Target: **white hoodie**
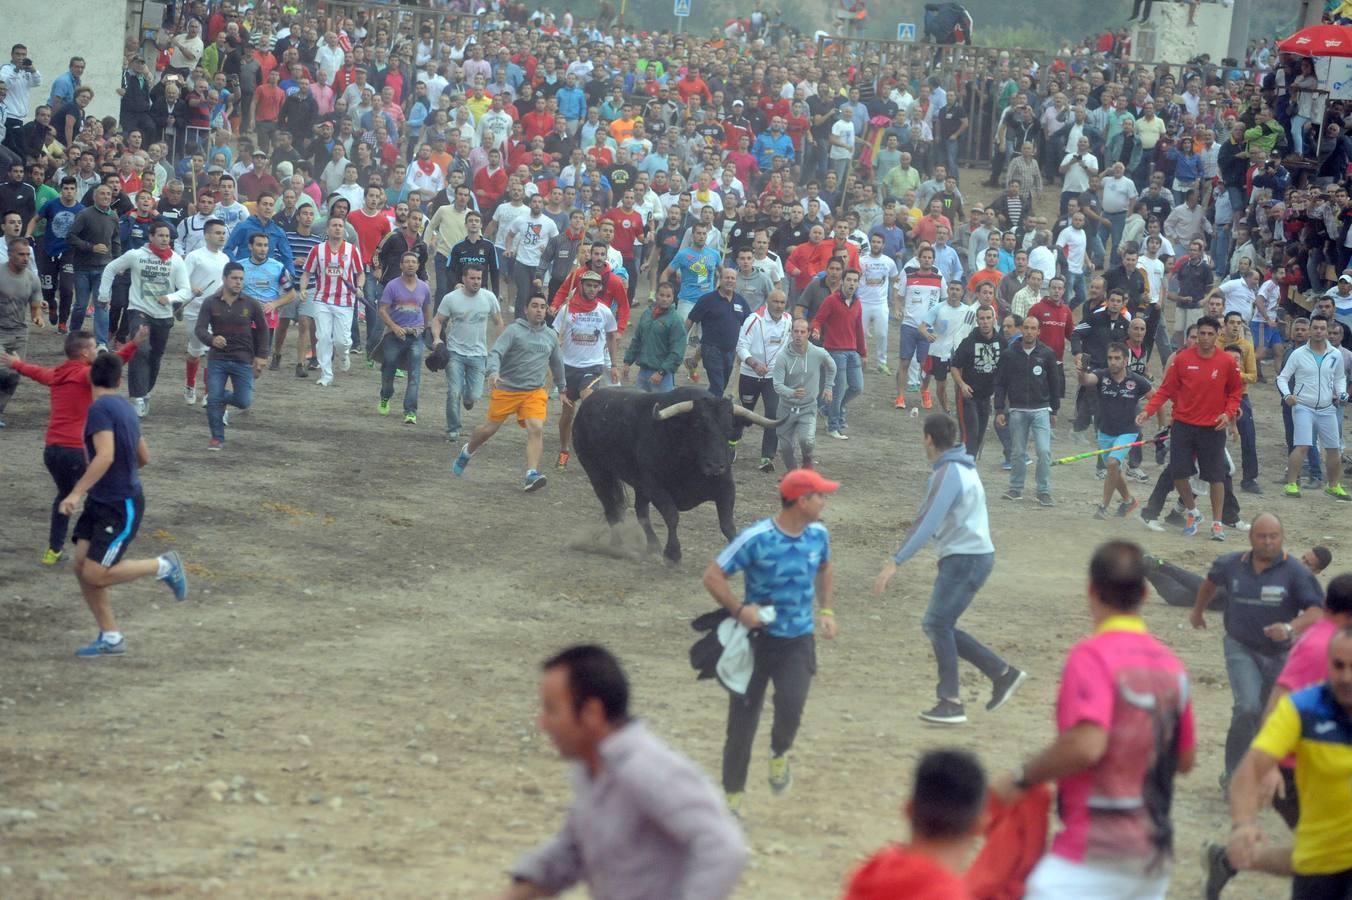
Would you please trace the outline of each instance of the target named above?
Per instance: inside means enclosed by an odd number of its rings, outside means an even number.
[[[779,353],[789,343],[792,317],[786,313],[782,314],[777,322],[772,320],[763,306],[747,319],[740,332],[736,350],[737,359],[741,362],[740,371],[742,375],[753,378],[769,377]],[[745,360],[754,358],[764,363],[767,370],[764,376],[759,375]]]

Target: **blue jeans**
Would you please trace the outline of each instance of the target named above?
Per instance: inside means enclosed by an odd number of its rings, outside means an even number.
[[[1113,247],[1111,259],[1111,265],[1115,267],[1120,263],[1120,245],[1122,240],[1125,223],[1128,213],[1124,211],[1116,213],[1104,213],[1109,221],[1109,225]]]
[[[1215,266],[1215,271],[1218,278],[1228,274],[1229,259],[1231,252],[1231,233],[1232,225],[1222,225],[1215,227],[1211,247],[1211,253]]]
[[[992,680],[1004,674],[1008,667],[1004,660],[969,634],[957,628],[957,623],[993,570],[995,553],[981,554],[955,554],[941,558],[929,603],[922,619],[922,629],[931,642],[937,663],[939,677],[937,691],[938,698],[960,702],[958,659],[966,660]]]
[[[213,360],[209,362],[207,370],[207,416],[212,439],[225,441],[225,426],[223,420],[226,405],[232,405],[240,409],[246,409],[251,405],[254,382],[252,364],[229,360]],[[226,391],[227,377],[233,389],[230,393]]]
[[[476,357],[466,356],[452,351],[445,371],[447,380],[446,417],[446,434],[458,434],[461,429],[461,405],[467,410],[482,396],[487,362],[486,357]]]
[[[378,311],[379,300],[383,292],[383,288],[372,272],[368,272],[364,289],[364,295],[368,303],[365,309],[366,317],[367,337],[365,347],[365,351],[368,357],[373,353],[385,330],[383,321],[380,317]],[[355,347],[357,334],[357,318],[354,313],[353,322],[354,330],[353,334]]]
[[[75,301],[69,324],[69,330],[73,332],[80,330],[84,323],[87,308],[92,299],[96,298],[103,268],[81,268],[74,271],[74,283]],[[96,344],[106,344],[108,340],[108,306],[95,304],[94,327]]]
[[[643,392],[658,393],[664,393],[673,390],[675,386],[674,373],[668,372],[662,376],[660,383],[655,385],[651,383],[650,378],[657,371],[645,367],[639,366],[637,385]]]
[[[708,381],[708,392],[715,397],[722,397],[724,393],[735,363],[735,351],[725,351],[713,345],[705,343],[701,345],[703,363]]]
[[[1258,457],[1256,447],[1256,432],[1252,407],[1249,395],[1245,394],[1242,398],[1241,407],[1241,414],[1236,424],[1239,433],[1241,446],[1241,468],[1242,482],[1256,481],[1259,471]]]
[[[1026,478],[1026,450],[1030,431],[1034,442],[1036,455],[1036,489],[1038,493],[1050,493],[1051,427],[1049,410],[1011,409],[1007,411],[1011,447],[1010,460],[1012,464],[1009,487],[1013,490],[1023,490]]]
[[[833,396],[828,411],[828,431],[838,430],[845,425],[846,405],[863,391],[863,372],[862,359],[857,351],[830,351],[830,355],[836,364],[836,377],[832,388]]]
[[[1084,304],[1087,298],[1087,287],[1085,273],[1067,273],[1066,275],[1066,302],[1074,309]]]
[[[1259,731],[1262,713],[1285,661],[1285,654],[1270,656],[1256,652],[1228,635],[1223,638],[1224,659],[1233,699],[1232,718],[1226,737],[1225,754],[1225,772],[1232,775]]]
[[[406,386],[403,403],[404,414],[417,413],[418,397],[425,346],[422,335],[408,330],[402,340],[391,333],[385,337],[381,373],[380,399],[387,400],[393,397],[396,368],[406,368]]]
[[[944,157],[947,167],[947,173],[953,175],[956,179],[959,174],[958,154],[959,152],[958,139],[948,139],[943,142],[943,149]]]

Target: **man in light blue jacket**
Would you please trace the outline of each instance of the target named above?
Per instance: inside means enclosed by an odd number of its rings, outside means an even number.
[[[933,645],[939,672],[936,706],[920,714],[921,719],[932,724],[955,725],[968,721],[959,695],[958,658],[972,663],[994,682],[992,697],[985,707],[991,712],[1004,705],[1027,678],[1027,673],[1010,665],[968,633],[956,628],[957,621],[988,577],[994,566],[994,548],[991,540],[984,490],[972,458],[957,441],[957,424],[945,414],[933,414],[924,421],[924,447],[933,467],[926,497],[910,531],[893,557],[886,563],[875,581],[874,593],[880,597],[900,565],[920,550],[932,537],[935,541],[939,571],[921,627]]]

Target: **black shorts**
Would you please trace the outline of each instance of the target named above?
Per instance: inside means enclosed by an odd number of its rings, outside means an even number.
[[[604,373],[604,366],[575,367],[565,366],[565,393],[569,399],[576,402],[580,397],[581,392]]]
[[[946,381],[950,368],[950,361],[941,359],[933,356],[927,356],[922,368],[923,371],[928,374],[937,382],[942,382]]]
[[[1189,478],[1193,473],[1193,463],[1195,457],[1197,473],[1202,481],[1209,483],[1223,482],[1228,474],[1225,454],[1226,432],[1210,426],[1201,426],[1175,421],[1170,428],[1170,474],[1176,480]]]
[[[113,566],[122,558],[139,530],[144,510],[144,497],[139,493],[133,497],[127,498],[120,504],[109,504],[87,498],[82,512],[73,529],[72,543],[83,540],[88,542],[87,559],[106,568]]]

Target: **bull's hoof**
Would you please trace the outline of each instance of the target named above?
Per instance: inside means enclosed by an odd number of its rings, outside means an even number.
[[[663,557],[665,564],[669,567],[674,567],[680,564],[681,560],[681,555],[679,551],[673,553],[669,552],[665,553]]]

